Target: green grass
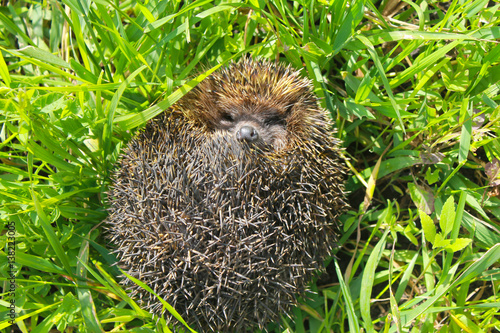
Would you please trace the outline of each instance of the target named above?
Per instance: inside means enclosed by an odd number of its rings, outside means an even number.
[[[245,53],[290,63],[311,79],[317,94],[335,122],[352,172],[347,183],[352,210],[343,216],[344,230],[338,251],[328,266],[329,273],[310,286],[314,292],[285,318],[281,330],[271,324],[270,331],[307,332],[489,332],[500,331],[500,139],[500,96],[500,17],[499,4],[487,1],[411,2],[249,0],[245,2],[195,1],[47,1],[3,1],[0,12],[0,219],[3,229],[1,234],[0,271],[3,293],[0,302],[0,332],[10,332],[9,314],[9,225],[15,225],[16,318],[14,326],[22,332],[97,332],[102,331],[169,332],[167,324],[141,309],[117,283],[119,273],[103,235],[106,195],[110,172],[125,143],[150,119],[165,110],[212,71]]]

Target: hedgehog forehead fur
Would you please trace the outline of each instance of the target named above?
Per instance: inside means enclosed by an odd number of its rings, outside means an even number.
[[[323,261],[331,254],[338,232],[336,220],[346,207],[343,191],[343,176],[345,168],[339,153],[338,142],[332,135],[329,121],[311,91],[310,83],[289,67],[262,60],[243,59],[216,73],[196,87],[178,103],[150,122],[128,145],[119,162],[109,194],[108,237],[115,246],[120,264],[133,276],[144,282],[178,311],[185,320],[202,332],[243,332],[279,319],[279,315],[287,313],[298,297],[305,295],[308,283],[317,271],[323,270]],[[157,298],[125,277],[122,282],[148,310],[175,322]]]

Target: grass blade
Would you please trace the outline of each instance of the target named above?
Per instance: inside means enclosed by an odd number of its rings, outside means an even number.
[[[378,267],[381,255],[386,243],[386,238],[390,231],[390,229],[387,229],[381,238],[373,249],[367,261],[363,275],[361,285],[360,303],[360,307],[361,315],[363,319],[366,331],[369,332],[374,332],[374,327],[372,322],[370,310],[371,310],[371,298],[372,290],[374,283],[375,270]]]
[[[342,277],[342,271],[341,271],[336,258],[334,258],[335,269],[337,274],[342,292],[342,296],[345,302],[348,319],[349,327],[349,332],[353,332],[358,333],[360,332],[359,325],[356,314],[354,310],[354,305],[350,293],[349,289],[345,283]]]

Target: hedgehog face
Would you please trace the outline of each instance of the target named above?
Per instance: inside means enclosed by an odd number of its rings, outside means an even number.
[[[181,100],[179,104],[184,114],[196,125],[211,133],[226,133],[241,142],[245,142],[261,147],[268,147],[274,150],[281,150],[292,145],[295,137],[301,140],[308,140],[313,134],[314,127],[323,125],[323,119],[324,113],[319,109],[316,97],[312,94],[309,80],[301,77],[297,71],[265,61],[255,61],[247,58],[215,73],[202,82]]]
[[[287,138],[286,119],[283,115],[276,110],[271,109],[259,110],[259,105],[252,105],[248,106],[240,105],[235,105],[229,108],[220,110],[213,130],[222,131],[226,131],[238,141],[256,145],[260,147],[269,146],[275,149],[281,149],[285,144]]]

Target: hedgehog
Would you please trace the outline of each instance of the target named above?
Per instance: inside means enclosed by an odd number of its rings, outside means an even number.
[[[343,181],[346,169],[342,161],[340,143],[334,136],[330,120],[313,93],[311,82],[291,67],[266,60],[245,57],[215,72],[186,94],[178,103],[147,123],[145,129],[129,142],[117,164],[108,195],[110,215],[107,219],[107,235],[114,246],[119,263],[129,274],[145,283],[176,310],[187,323],[202,332],[243,332],[257,328],[266,329],[267,323],[279,321],[281,314],[287,314],[298,298],[306,295],[309,284],[315,275],[324,271],[324,260],[332,254],[339,232],[339,217],[346,209]],[[158,298],[126,278],[121,281],[133,296],[149,311],[165,318],[175,326],[180,324],[162,305]]]

